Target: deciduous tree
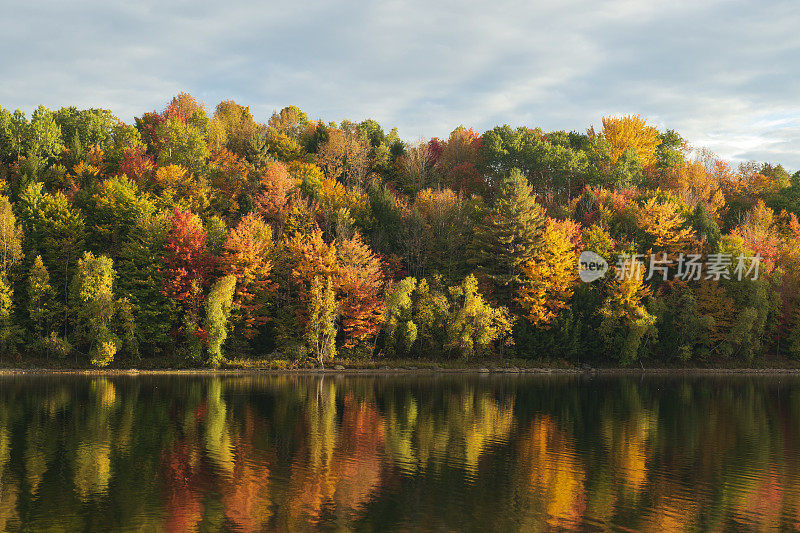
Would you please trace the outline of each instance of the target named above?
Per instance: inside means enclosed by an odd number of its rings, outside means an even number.
[[[311,282],[307,300],[305,335],[306,342],[320,367],[324,367],[324,362],[336,356],[336,346],[335,342],[336,334],[335,320],[336,316],[335,292],[333,286],[333,280],[329,277],[315,276]]]
[[[642,273],[634,269],[633,275],[626,275],[622,280],[614,279],[609,282],[605,299],[599,311],[601,322],[598,329],[599,334],[609,347],[611,353],[621,364],[626,365],[638,359],[641,352],[642,343],[653,336],[656,317],[648,312],[644,301],[650,294],[649,290],[643,285]]]
[[[205,328],[208,345],[208,364],[213,367],[218,367],[224,359],[222,348],[228,333],[226,326],[230,315],[236,284],[236,278],[233,274],[218,279],[209,292],[206,302]]]
[[[109,329],[115,312],[115,303],[113,288],[116,275],[111,259],[105,256],[95,256],[90,252],[86,252],[78,262],[72,285],[72,296],[75,308],[75,327],[77,337],[88,343],[90,348],[90,358],[93,365],[103,367],[111,363],[120,345],[120,339]]]
[[[233,305],[232,316],[234,323],[241,326],[241,334],[251,340],[259,329],[268,319],[266,307],[267,293],[270,289],[270,283],[272,264],[271,258],[274,248],[271,227],[253,213],[243,218],[237,226],[228,235],[223,258],[224,271],[235,276],[237,282]]]
[[[336,130],[330,130],[328,140],[320,148],[317,154],[317,163],[329,179],[337,179],[349,187],[356,185],[362,185],[369,169],[369,151],[364,140],[355,132]]]
[[[339,295],[339,310],[341,317],[341,327],[344,338],[344,348],[352,348],[378,334],[383,310],[383,291],[384,287],[383,274],[380,261],[364,242],[360,234],[356,233],[352,238],[339,241],[337,245],[337,257],[339,268],[336,284]]]
[[[23,234],[23,229],[17,222],[17,220],[13,212],[11,204],[7,197],[0,195],[0,268],[2,271],[2,275],[7,281],[12,267],[22,260],[23,256],[22,246]]]
[[[523,309],[527,312],[527,316],[533,325],[547,329],[562,309],[568,309],[575,285],[577,281],[576,270],[577,256],[569,235],[556,221],[550,219],[546,226],[541,250],[523,266],[523,280],[517,300]]]
[[[183,323],[181,328],[189,344],[189,350],[192,358],[199,361],[202,357],[202,347],[206,333],[200,326],[200,311],[204,296],[204,290],[209,282],[209,275],[215,262],[206,249],[206,234],[199,219],[189,211],[184,211],[176,206],[171,221],[171,229],[166,241],[162,272],[164,287],[164,294],[175,302],[182,315]]]
[[[54,296],[54,292],[50,284],[50,277],[40,255],[37,255],[30,269],[27,280],[28,312],[33,328],[33,332],[36,339],[41,340],[51,331],[53,316],[52,300]]]
[[[465,278],[461,285],[451,288],[450,293],[453,303],[453,307],[447,327],[448,337],[448,347],[457,351],[461,356],[469,358],[475,355],[484,355],[493,343],[498,340],[502,342],[510,336],[512,330],[513,320],[504,307],[496,308],[487,303],[479,293],[477,279],[471,275]]]
[[[612,162],[616,162],[627,150],[633,150],[644,168],[648,168],[657,162],[656,149],[661,142],[659,134],[656,128],[647,125],[646,120],[638,115],[625,115],[617,117],[603,117],[603,135],[610,145]]]
[[[286,166],[280,162],[273,162],[266,166],[259,181],[258,190],[254,198],[255,204],[261,214],[267,219],[282,223],[287,213],[287,207],[293,191],[299,183],[289,172]]]

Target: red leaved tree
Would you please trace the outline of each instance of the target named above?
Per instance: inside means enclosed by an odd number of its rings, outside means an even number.
[[[292,190],[297,186],[297,182],[289,173],[286,166],[280,162],[271,162],[267,167],[260,181],[259,190],[254,199],[260,213],[267,219],[281,222],[287,212],[287,208]]]
[[[140,187],[145,188],[149,187],[154,172],[155,164],[153,157],[147,153],[145,148],[141,146],[129,147],[124,150],[122,159],[119,170],[120,174],[124,174],[131,180],[137,183]]]
[[[338,289],[340,296],[339,308],[345,348],[351,348],[370,337],[376,335],[380,328],[380,322],[383,311],[383,298],[384,280],[381,261],[369,248],[357,232],[351,239],[342,241],[337,246],[339,267]]]
[[[190,298],[195,284],[201,288],[208,284],[208,276],[212,269],[214,262],[212,257],[206,249],[206,233],[199,218],[188,210],[182,210],[179,206],[175,206],[171,222],[172,227],[165,245],[165,252],[163,273],[164,281],[164,294],[179,303],[184,303]]]

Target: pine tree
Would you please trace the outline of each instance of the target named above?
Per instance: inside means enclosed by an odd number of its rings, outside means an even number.
[[[73,273],[75,263],[80,256],[85,243],[85,222],[79,210],[73,208],[62,193],[50,194],[42,193],[40,182],[29,186],[23,193],[18,204],[20,219],[25,230],[25,251],[31,256],[40,255],[51,276],[51,284],[57,295],[58,309],[54,309],[64,319],[59,321],[66,327],[68,310],[66,304],[69,294],[68,285]]]
[[[720,229],[714,219],[709,216],[708,211],[703,203],[698,203],[693,211],[691,220],[694,231],[707,253],[712,253],[716,252],[721,236]]]
[[[168,236],[168,217],[161,213],[140,215],[126,240],[121,247],[116,265],[119,275],[118,292],[121,297],[129,300],[132,312],[136,318],[136,341],[144,352],[152,353],[168,347],[171,341],[170,332],[176,308],[175,302],[164,294],[164,278],[162,270],[165,247]]]
[[[492,209],[476,236],[476,259],[479,267],[495,285],[495,295],[500,302],[510,302],[522,279],[523,266],[530,261],[541,247],[545,223],[542,211],[525,176],[516,168],[501,184]]]

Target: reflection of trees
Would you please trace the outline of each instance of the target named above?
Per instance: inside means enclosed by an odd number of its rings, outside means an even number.
[[[339,478],[334,496],[334,500],[340,516],[350,517],[362,510],[362,506],[368,502],[374,492],[378,490],[382,482],[382,458],[385,448],[385,435],[384,420],[373,402],[363,401],[354,398],[352,394],[346,394],[343,399],[340,449],[341,457],[338,467]]]
[[[85,412],[87,419],[80,431],[74,454],[74,482],[77,494],[81,500],[86,501],[92,498],[106,496],[111,475],[111,439],[112,435],[111,420],[117,403],[116,390],[113,384],[107,379],[94,379],[90,385],[90,393],[89,408]]]
[[[7,468],[11,453],[11,437],[7,427],[8,423],[6,409],[0,409],[0,531],[5,531],[10,530],[11,526],[18,527],[18,519],[17,504],[19,487],[17,482],[12,478]]]
[[[227,519],[235,525],[238,531],[251,532],[266,530],[272,514],[272,507],[269,464],[275,459],[266,455],[266,451],[258,449],[255,445],[259,436],[265,429],[264,421],[254,415],[253,410],[248,406],[245,412],[241,431],[236,434],[233,446],[233,469],[227,483],[222,485],[222,502]]]
[[[172,532],[193,531],[202,520],[204,511],[203,498],[203,493],[207,488],[207,484],[200,466],[200,455],[197,446],[185,441],[174,444],[164,455],[160,471],[160,475],[162,479],[164,504],[166,518],[165,529]]]
[[[292,465],[289,490],[290,500],[285,508],[288,512],[288,524],[298,524],[318,518],[324,504],[332,499],[338,474],[332,467],[334,452],[338,437],[336,423],[336,386],[332,381],[323,379],[316,380],[309,388],[306,404],[305,423],[306,439],[305,446],[299,449],[294,458]]]
[[[230,437],[227,424],[227,407],[222,395],[222,384],[220,378],[211,378],[209,382],[206,397],[206,408],[204,440],[208,454],[214,461],[217,467],[229,475],[233,471],[234,460]]]
[[[636,388],[626,384],[625,390],[626,398],[624,416],[619,416],[619,412],[614,412],[612,406],[606,406],[606,411],[601,418],[600,427],[604,445],[610,457],[610,465],[621,479],[625,490],[636,497],[645,486],[648,474],[647,463],[651,452],[650,443],[657,426],[657,406],[651,407],[644,406]]]
[[[351,392],[342,395],[341,390],[330,379],[318,379],[309,387],[305,423],[306,444],[299,448],[292,463],[289,486],[283,496],[289,499],[282,506],[288,514],[280,519],[286,528],[293,529],[311,523],[317,523],[323,519],[343,524],[358,513],[381,483],[382,466],[381,457],[385,448],[384,437],[384,421],[373,402],[358,398]]]
[[[793,529],[800,525],[800,393],[795,381],[740,379],[624,379],[413,377],[404,378],[277,376],[151,378],[141,377],[7,380],[0,387],[0,530],[97,530],[244,531],[325,529],[388,530],[421,528],[443,530],[631,529],[644,531]]]
[[[446,462],[461,465],[471,473],[475,473],[482,453],[490,446],[504,443],[512,430],[514,401],[512,396],[500,401],[488,393],[477,393],[473,390],[467,389],[446,396],[443,403],[420,404],[412,397],[406,397],[403,404],[390,408],[386,428],[389,449],[402,472],[413,473],[430,465],[436,468]]]
[[[586,476],[584,469],[569,437],[559,430],[551,419],[545,416],[534,420],[528,430],[518,437],[517,445],[519,450],[519,473],[525,477],[520,480],[521,488],[529,490],[530,503],[526,507],[526,515],[523,520],[526,529],[542,529],[547,527],[572,528],[578,527],[582,523],[586,502],[586,497],[584,485]]]

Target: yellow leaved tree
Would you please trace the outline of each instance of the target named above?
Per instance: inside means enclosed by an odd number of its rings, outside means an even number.
[[[603,134],[610,146],[612,163],[615,163],[624,152],[631,148],[636,154],[643,168],[648,168],[656,163],[656,148],[661,142],[657,129],[646,124],[646,120],[638,115],[627,115],[619,117],[603,117]]]
[[[568,308],[577,280],[575,249],[568,234],[559,222],[549,219],[543,237],[543,245],[541,251],[523,266],[523,284],[520,289],[517,301],[525,309],[532,324],[547,329],[561,310]]]
[[[686,253],[698,248],[698,243],[693,231],[687,224],[686,215],[682,212],[680,203],[667,201],[661,201],[657,198],[651,198],[638,210],[636,222],[640,230],[644,232],[646,236],[643,243],[644,249],[653,252],[666,252],[671,255],[683,252]]]

